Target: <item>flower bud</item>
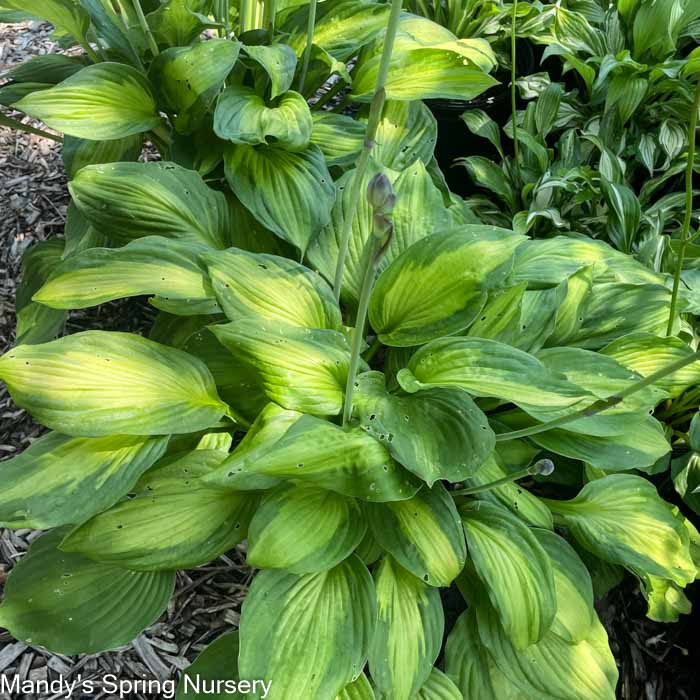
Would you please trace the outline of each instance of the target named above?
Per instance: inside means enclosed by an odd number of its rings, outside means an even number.
[[[555,466],[552,460],[546,458],[537,461],[532,467],[532,473],[538,475],[544,476],[548,476],[552,474],[555,470]]]
[[[376,213],[386,214],[390,214],[393,209],[396,199],[392,189],[391,183],[386,175],[379,173],[373,177],[368,186],[367,194],[370,205]]]

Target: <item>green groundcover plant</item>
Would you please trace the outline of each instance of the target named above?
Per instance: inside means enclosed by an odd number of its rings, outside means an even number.
[[[673,621],[691,608],[683,590],[698,577],[700,536],[688,519],[661,497],[646,476],[667,469],[672,432],[654,412],[700,384],[700,362],[666,272],[656,271],[602,241],[580,238],[533,239],[521,230],[478,223],[470,209],[448,192],[433,161],[435,123],[420,98],[480,93],[492,83],[493,54],[485,42],[460,39],[426,19],[400,13],[401,4],[354,2],[282,7],[176,2],[156,3],[37,1],[32,9],[85,49],[88,58],[36,60],[12,72],[9,88],[25,92],[7,102],[66,134],[63,146],[72,197],[65,237],[30,248],[18,300],[18,343],[0,358],[0,374],[15,402],[50,430],[20,455],[1,464],[0,525],[45,530],[11,572],[0,609],[0,623],[17,638],[65,654],[94,653],[126,644],[158,618],[171,598],[176,571],[208,562],[245,540],[248,563],[259,570],[243,604],[239,630],[214,641],[187,673],[215,678],[272,680],[267,698],[442,700],[465,698],[614,698],[618,671],[593,603],[628,572],[639,580],[653,620]],[[146,296],[159,313],[147,336],[93,329],[56,339],[69,312],[132,296]],[[352,86],[351,99],[372,104],[358,121],[338,112],[311,111],[305,98],[333,73]],[[443,644],[445,620],[440,591],[457,587],[468,605]],[[157,146],[162,162],[136,162],[144,137]],[[691,494],[697,458],[693,452],[679,469]],[[698,425],[692,426],[688,446],[698,451]],[[199,41],[207,25],[222,36]]]

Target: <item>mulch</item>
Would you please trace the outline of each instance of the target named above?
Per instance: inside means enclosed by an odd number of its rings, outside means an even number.
[[[205,566],[177,574],[176,592],[163,616],[131,644],[119,650],[99,654],[67,657],[16,641],[6,632],[0,632],[0,674],[35,680],[66,678],[98,679],[109,673],[121,679],[168,679],[185,669],[202,649],[222,633],[238,625],[241,605],[254,572],[245,564],[245,547],[239,547]],[[19,133],[0,127],[0,198],[3,214],[0,218],[0,353],[10,347],[14,338],[14,297],[19,280],[22,253],[32,244],[62,233],[69,199],[64,170],[57,144],[41,137]],[[620,667],[619,697],[625,700],[690,700],[698,695],[695,678],[699,662],[693,616],[685,616],[675,625],[656,624],[645,617],[645,604],[637,585],[628,579],[597,606]],[[71,314],[66,332],[95,328],[144,332],[153,317],[152,310],[140,301],[126,300]],[[35,22],[18,25],[0,25],[0,71],[32,56],[60,50],[51,39],[51,28],[47,24]],[[0,460],[18,454],[44,431],[26,412],[14,406],[4,386],[0,386]],[[0,530],[0,594],[8,572],[40,532],[31,530]],[[135,693],[132,700],[147,700],[148,695]],[[109,698],[104,692],[94,698]]]

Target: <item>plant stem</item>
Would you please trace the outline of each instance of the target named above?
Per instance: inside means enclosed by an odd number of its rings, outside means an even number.
[[[311,0],[309,10],[307,29],[306,45],[303,58],[303,63],[299,81],[299,87],[298,92],[302,94],[309,66],[312,48],[315,25],[317,6],[317,0]]]
[[[700,108],[700,77],[698,79],[691,111],[688,132],[688,152],[685,177],[685,213],[681,231],[681,243],[676,263],[667,329],[667,337],[672,334],[683,262],[689,241],[689,233],[692,215],[693,193],[692,184],[695,154],[695,147],[698,112]]]
[[[276,16],[277,10],[277,0],[266,0],[265,5],[265,11],[268,13],[267,22],[270,43],[273,38],[275,27]]]
[[[52,140],[60,143],[64,142],[62,137],[31,126],[13,118],[9,117],[2,113],[0,113],[0,126],[4,126]]]
[[[345,213],[341,235],[334,281],[335,300],[339,301],[345,264],[347,256],[353,221],[356,213],[360,197],[360,189],[369,161],[369,156],[374,145],[374,141],[381,118],[386,94],[385,87],[395,39],[398,28],[402,6],[402,0],[392,0],[391,10],[386,31],[382,55],[375,88],[375,94],[371,103],[366,134],[363,145],[352,180],[349,205]]]
[[[623,401],[627,397],[636,392],[651,385],[670,374],[700,359],[700,351],[695,351],[689,355],[676,361],[632,384],[616,394],[594,402],[587,407],[558,418],[526,428],[496,435],[496,441],[505,441],[529,436],[548,431],[578,419],[592,416],[613,407]]]
[[[507,484],[525,477],[533,475],[534,472],[528,467],[508,475],[492,482],[468,488],[456,490],[450,492],[450,496],[462,496],[471,495],[487,491],[502,485]]]
[[[517,57],[516,52],[516,26],[517,0],[513,0],[511,34],[511,99],[512,121],[514,147],[514,155],[517,167],[519,159],[519,145],[517,127],[516,100],[516,84],[517,70],[516,61]]]
[[[382,243],[380,238],[373,234],[367,240],[363,251],[364,273],[352,342],[350,363],[347,378],[343,412],[343,426],[347,425],[350,420],[352,409],[352,402],[364,335],[364,330],[371,293],[376,274],[379,261],[381,259]]]
[[[159,49],[148,24],[144,14],[139,0],[133,0],[133,5],[135,10],[141,27],[147,39],[149,46],[154,57],[159,55]]]
[[[93,63],[99,63],[100,59],[96,52],[92,48],[89,44],[86,38],[79,42],[81,46],[88,56]]]
[[[370,346],[365,353],[363,359],[369,363],[370,361],[381,347],[382,344],[378,336],[374,338],[374,339]]]

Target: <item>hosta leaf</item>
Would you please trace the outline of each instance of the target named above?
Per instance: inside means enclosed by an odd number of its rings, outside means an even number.
[[[430,674],[418,693],[417,693],[414,700],[463,700],[463,696],[456,684],[446,675],[436,668],[433,668]]]
[[[431,586],[448,586],[458,575],[464,566],[466,555],[464,536],[455,505],[442,483],[437,483],[430,489],[423,487],[414,497],[407,500],[375,505],[368,509],[370,527],[373,535],[379,543],[399,564]]]
[[[507,508],[515,515],[523,519],[527,524],[543,528],[552,529],[553,525],[551,513],[547,507],[535,496],[515,482],[509,482],[476,494],[477,499],[490,502]],[[465,481],[468,487],[483,486],[507,477],[508,472],[497,452],[494,451],[490,456],[478,469],[474,474],[469,476]]]
[[[692,603],[678,586],[671,581],[652,576],[645,576],[643,580],[642,591],[647,601],[647,618],[659,622],[677,622],[681,614],[690,614],[692,610]]]
[[[138,20],[134,11],[133,4],[120,4],[118,14],[111,0],[78,0],[78,3],[89,13],[91,22],[100,38],[107,44],[117,57],[123,57],[132,65],[142,70],[141,55],[145,49],[146,43],[145,35],[137,25]]]
[[[313,236],[329,221],[331,208],[335,197],[335,189],[321,150],[315,145],[300,153],[294,153],[271,147],[254,148],[250,146],[232,146],[226,151],[225,158],[226,178],[235,195],[259,222],[282,239],[291,243],[304,252]]]
[[[372,580],[364,564],[354,556],[329,571],[313,574],[298,575],[276,570],[263,571],[256,576],[245,600],[241,616],[239,670],[242,678],[278,679],[270,688],[267,700],[296,700],[301,697],[310,698],[322,697],[333,698],[362,671],[374,630],[376,615],[376,601]]]
[[[227,39],[214,39],[194,44],[192,47],[179,47],[166,49],[156,57],[150,67],[149,76],[152,83],[157,86],[161,99],[161,106],[165,111],[174,115],[172,122],[176,130],[181,133],[191,133],[201,122],[209,110],[224,82],[237,60],[241,44]]]
[[[621,416],[621,433],[616,435],[599,436],[591,435],[582,435],[563,429],[554,429],[532,436],[532,440],[538,445],[553,452],[589,463],[596,468],[606,471],[621,471],[635,469],[644,469],[650,467],[670,450],[662,425],[651,416],[640,415],[638,416]]]
[[[386,391],[384,375],[378,371],[360,375],[353,399],[353,412],[363,430],[380,440],[384,440],[393,457],[431,486],[438,478],[457,483],[475,472],[493,450],[495,445],[495,438],[486,417],[464,390],[456,388],[437,388],[406,396],[391,395]]]
[[[237,450],[209,480],[236,489],[238,481],[255,476],[292,480],[369,501],[384,502],[411,498],[420,489],[420,482],[394,462],[385,447],[359,429],[346,430],[324,420],[307,415],[298,419],[281,438],[277,436],[274,424],[265,432],[273,431],[272,441],[261,436],[242,454]]]
[[[547,346],[565,346],[573,336],[577,334],[583,319],[584,310],[593,285],[593,274],[595,265],[582,267],[560,284],[565,286],[565,295],[556,309],[554,326],[551,333],[543,344]]]
[[[605,630],[596,618],[587,639],[577,644],[570,644],[552,632],[548,632],[541,641],[522,650],[516,649],[503,630],[493,609],[483,609],[481,605],[477,610],[479,635],[498,669],[520,692],[516,697],[528,697],[555,698],[559,700],[614,700],[618,673],[614,658],[610,650]]]
[[[496,340],[509,345],[515,345],[516,340],[519,336],[518,327],[526,284],[522,283],[515,286],[502,289],[496,289],[489,292],[487,300],[478,317],[471,325],[466,334],[473,337]]]
[[[487,226],[468,226],[461,229],[430,236],[415,243],[394,260],[378,279],[372,294],[369,311],[371,325],[385,344],[396,346],[411,346],[426,342],[434,338],[458,332],[474,321],[485,303],[488,289],[502,285],[511,267],[513,252],[523,238],[509,231]]]
[[[289,259],[274,255],[250,253],[233,247],[226,251],[203,255],[220,305],[230,320],[235,321],[244,317],[281,321],[304,328],[329,329],[340,330],[343,325],[339,307],[328,284],[316,273]]]
[[[211,330],[217,338],[233,355],[239,361],[250,368],[251,372],[270,400],[286,408],[318,415],[335,415],[341,411],[350,355],[345,336],[338,331],[302,328],[278,321],[267,321],[261,324],[258,320],[241,319],[228,324],[212,326]]]
[[[372,677],[380,694],[395,700],[412,700],[430,674],[441,647],[444,625],[444,618],[439,591],[428,586],[396,563],[391,557],[387,555],[375,573],[378,614],[377,626],[369,654],[369,666]]]
[[[116,139],[151,130],[160,124],[161,120],[148,82],[136,69],[124,64],[106,62],[88,66],[52,88],[31,93],[15,104],[15,108],[43,121],[50,127],[76,137],[99,140]]]
[[[597,620],[593,606],[593,588],[591,578],[586,567],[574,550],[564,539],[552,531],[535,528],[532,532],[550,558],[554,577],[557,605],[557,612],[550,631],[573,645],[584,640]]]
[[[607,219],[607,234],[611,241],[621,250],[630,251],[633,241],[635,240],[641,217],[641,206],[639,200],[633,190],[625,185],[608,181],[605,177],[601,175],[601,189],[609,209]]]
[[[200,34],[206,26],[202,20],[202,15],[195,12],[203,6],[202,0],[167,0],[147,15],[147,21],[157,42],[173,47],[181,47],[187,45]]]
[[[569,501],[546,501],[550,508],[571,531],[581,545],[603,560],[625,566],[633,571],[672,580],[682,586],[695,579],[696,569],[689,552],[689,536],[682,519],[666,502],[659,497],[653,484],[641,477],[627,474],[615,474],[586,483],[576,498]]]
[[[512,211],[516,209],[515,193],[504,171],[500,166],[483,156],[470,156],[461,159],[457,162],[465,167],[470,177],[475,184],[494,194]]]
[[[532,355],[499,342],[480,338],[457,337],[437,339],[422,347],[412,356],[408,367],[397,374],[399,382],[405,391],[414,392],[433,387],[461,387],[476,397],[494,397],[513,402],[540,420],[544,420],[571,412],[581,402],[591,403],[593,395],[566,379],[564,375],[549,369]]]
[[[78,138],[71,136],[65,136],[61,154],[69,178],[74,177],[80,169],[88,165],[127,161],[136,161],[141,153],[143,142],[143,137],[140,133],[114,140],[98,141]]]
[[[114,299],[149,294],[157,295],[153,303],[158,307],[171,313],[184,315],[216,313],[219,309],[205,267],[197,261],[198,254],[207,250],[206,246],[187,241],[179,241],[157,236],[150,236],[134,240],[123,248],[91,248],[65,260],[33,297],[35,301],[54,308],[70,309],[91,307]]]
[[[376,144],[371,153],[377,162],[395,170],[401,172],[413,165],[416,160],[420,160],[427,166],[431,160],[437,139],[437,121],[423,101],[393,101],[389,100],[385,104],[377,132]]]
[[[313,126],[310,142],[320,148],[329,166],[349,167],[356,161],[362,148],[366,126],[361,122],[349,116],[321,110],[312,112]]]
[[[446,44],[444,48],[438,46],[405,50],[398,49],[393,53],[386,85],[386,95],[389,100],[419,100],[433,98],[473,99],[499,82],[467,58],[451,42]],[[382,55],[375,55],[367,60],[361,61],[354,76],[352,98],[358,101],[370,101],[374,93]],[[484,41],[480,48],[486,56],[490,53],[488,44]]]
[[[392,213],[393,235],[380,265],[380,271],[416,241],[445,227],[448,219],[441,192],[436,187],[422,162],[417,161],[399,175],[388,172],[397,201]],[[355,170],[345,173],[337,182],[338,196],[332,211],[331,222],[325,227],[311,244],[308,251],[309,259],[329,280],[333,280],[345,215],[350,208],[352,181],[356,174]],[[342,299],[354,306],[359,299],[363,273],[362,250],[372,231],[372,211],[367,198],[363,196],[354,217],[343,279]],[[379,165],[373,164],[368,169],[359,188],[364,193],[370,180],[379,171]]]
[[[665,367],[678,360],[688,356],[692,353],[691,348],[679,338],[671,336],[663,337],[646,334],[631,333],[614,341],[600,350],[601,354],[614,358],[617,362],[644,377]],[[700,361],[689,364],[657,381],[654,385],[668,392],[671,397],[676,397],[687,388],[700,383]]]
[[[188,240],[219,248],[226,247],[229,225],[227,202],[224,195],[209,188],[199,174],[172,163],[151,162],[147,163],[119,163],[90,166],[81,170],[69,186],[75,204],[92,225],[118,243],[125,243],[137,238],[154,235]]]
[[[19,82],[35,82],[49,84],[56,84],[64,80],[88,65],[84,57],[78,56],[69,56],[61,54],[47,54],[33,57],[14,66],[2,74],[2,77]]]
[[[227,698],[245,697],[235,693],[226,692],[214,694],[209,691],[212,682],[238,681],[238,673],[239,635],[238,630],[222,635],[204,649],[190,666],[186,669],[180,682],[175,700],[219,700]],[[202,687],[200,693],[195,689]],[[185,679],[190,679],[189,684]]]
[[[300,485],[292,488],[283,487],[270,492],[264,497],[251,522],[248,534],[248,563],[257,568],[280,568],[296,573],[311,573],[332,568],[352,554],[363,538],[367,528],[363,513],[356,501],[327,490]]]
[[[285,43],[273,43],[269,45],[244,46],[243,49],[247,55],[262,67],[270,78],[270,99],[274,99],[289,90],[293,81],[297,62],[297,58],[293,49]]]
[[[506,634],[517,649],[524,649],[540,640],[551,626],[557,609],[554,574],[548,555],[530,529],[522,521],[500,506],[482,501],[462,506],[461,511],[470,557],[487,590],[489,598],[496,609]]]
[[[263,99],[251,88],[240,85],[233,85],[226,88],[219,98],[214,117],[214,130],[219,137],[237,144],[259,145],[275,143],[286,150],[294,152],[302,151],[309,145],[313,124],[310,109],[304,97],[297,92],[289,91],[276,100],[274,106],[268,107]]]
[[[477,698],[481,700],[520,700],[519,690],[509,682],[498,669],[480,639],[477,627],[476,609],[471,605],[457,620],[448,637],[445,649],[445,668],[448,675],[459,688],[463,698]]]
[[[364,673],[361,673],[357,679],[346,686],[338,695],[336,700],[375,700],[375,695],[372,686]]]
[[[127,492],[141,474],[153,464],[164,452],[168,441],[167,437],[112,436],[101,438],[71,438],[54,432],[39,439],[19,455],[0,464],[4,487],[0,495],[0,521],[4,527],[46,529],[67,524],[78,524],[112,505]]]
[[[90,437],[115,434],[146,435],[192,432],[205,429],[220,419],[228,409],[217,396],[213,379],[203,363],[186,353],[128,333],[100,331],[85,331],[40,345],[15,347],[0,358],[0,378],[5,381],[15,402],[48,427],[70,435]]]
[[[2,8],[18,10],[37,18],[48,21],[57,28],[65,31],[77,40],[83,39],[89,25],[89,18],[86,12],[76,3],[71,0],[2,0]]]
[[[80,553],[92,559],[138,570],[177,569],[192,568],[213,559],[232,548],[245,538],[247,527],[257,504],[257,497],[248,493],[235,493],[205,484],[202,479],[220,464],[227,454],[217,449],[197,449],[189,453],[168,459],[162,465],[148,471],[133,488],[127,498],[70,532],[61,545],[61,549]]]
[[[348,0],[339,2],[332,2],[319,5],[314,33],[314,44],[324,49],[339,61],[347,60],[356,54],[358,49],[371,41],[386,28],[390,7],[366,0]],[[289,43],[299,56],[305,47],[308,18],[308,7],[302,7],[300,11],[294,13],[283,26],[290,34]]]
[[[96,653],[122,646],[130,642],[144,629],[154,622],[165,609],[174,587],[175,574],[171,572],[136,572],[93,561],[79,554],[61,552],[57,547],[65,533],[65,529],[57,529],[42,536],[32,544],[29,551],[15,566],[6,584],[4,601],[0,609],[0,625],[8,629],[14,637],[61,654]]]

